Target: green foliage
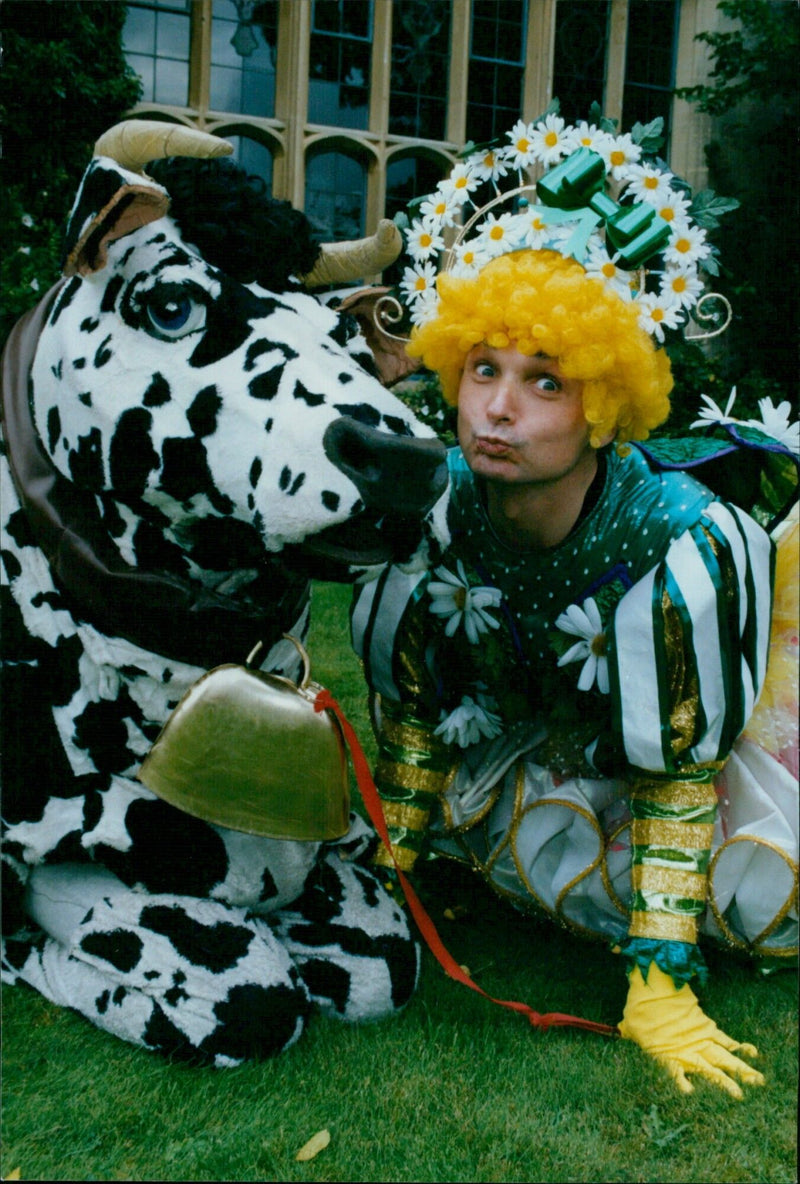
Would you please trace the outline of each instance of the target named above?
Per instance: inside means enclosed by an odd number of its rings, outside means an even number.
[[[60,267],[60,236],[82,174],[98,136],[127,112],[140,97],[141,83],[127,64],[121,49],[121,35],[127,10],[125,4],[94,0],[6,0],[0,7],[4,57],[0,81],[0,116],[4,129],[4,182],[0,214],[0,235],[5,246],[0,273],[4,297],[0,339],[4,339],[14,322],[58,276]]]
[[[446,445],[450,446],[456,442],[456,409],[444,401],[437,376],[428,370],[423,369],[398,383],[391,389],[408,406],[421,421],[433,429]]]
[[[701,111],[714,115],[724,114],[744,100],[762,99],[771,101],[777,96],[784,96],[795,106],[797,95],[797,65],[800,48],[800,12],[794,0],[721,0],[717,10],[738,25],[732,30],[700,33],[696,39],[710,46],[712,85],[697,85],[676,90],[678,97],[697,102]]]
[[[636,122],[632,128],[630,133],[632,141],[640,146],[644,155],[653,155],[664,143],[663,129],[664,121],[660,116],[646,125]]]
[[[798,44],[800,40],[800,7],[792,0],[721,0],[717,8],[732,24],[732,28],[697,36],[710,47],[710,83],[677,90],[678,97],[697,103],[700,110],[718,117],[714,137],[706,149],[710,175],[716,189],[738,200],[739,207],[718,230],[718,288],[730,299],[736,318],[724,341],[727,368],[740,391],[791,399],[797,392],[797,293],[800,276],[797,246],[798,205],[796,155],[798,116]],[[691,213],[704,226],[724,212],[718,201],[699,193],[694,200]]]

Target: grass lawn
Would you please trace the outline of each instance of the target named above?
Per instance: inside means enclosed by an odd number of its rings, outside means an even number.
[[[731,1035],[756,1043],[768,1085],[737,1102],[701,1080],[686,1099],[634,1045],[564,1028],[543,1034],[447,979],[427,952],[419,991],[401,1017],[372,1027],[348,1027],[318,1017],[298,1045],[275,1061],[220,1072],[175,1065],[100,1033],[75,1014],[53,1007],[24,986],[3,990],[3,1176],[34,1180],[517,1181],[790,1182],[796,1180],[797,1025],[795,976],[785,972],[769,977],[711,950],[711,981],[703,996],[706,1011]],[[561,1010],[615,1024],[621,1016],[626,984],[621,965],[606,949],[514,912],[459,869],[436,864],[442,870],[426,878],[423,895],[444,939],[459,962],[468,963],[483,989],[501,997],[523,999],[540,1011]],[[313,678],[330,688],[351,718],[369,755],[373,754],[358,665],[347,644],[348,589],[317,586],[310,652]],[[331,1143],[311,1162],[296,1162],[298,1148],[323,1127],[330,1131]],[[444,909],[459,903],[469,911],[454,923],[442,918]]]

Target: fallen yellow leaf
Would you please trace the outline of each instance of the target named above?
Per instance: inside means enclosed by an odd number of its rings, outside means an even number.
[[[2,1178],[4,1180],[21,1180],[21,1169],[18,1167],[11,1171],[8,1175]]]
[[[311,1160],[329,1145],[331,1137],[328,1129],[322,1129],[311,1137],[301,1149],[297,1153],[295,1157],[296,1161],[303,1162]]]

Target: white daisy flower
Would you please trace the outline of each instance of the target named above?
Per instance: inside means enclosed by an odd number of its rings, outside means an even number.
[[[661,282],[661,292],[685,309],[692,308],[704,290],[704,286],[695,269],[690,267],[668,267],[663,275]]]
[[[660,201],[655,203],[657,213],[666,221],[671,224],[686,221],[689,209],[689,201],[683,193],[668,189]]]
[[[415,220],[406,232],[408,252],[415,262],[421,262],[429,259],[432,254],[436,254],[444,248],[444,241],[432,219],[425,217],[420,220]]]
[[[423,219],[430,219],[437,230],[443,226],[450,226],[454,224],[458,206],[453,197],[452,193],[448,194],[437,189],[434,193],[429,196],[421,203],[420,210]]]
[[[666,204],[671,193],[668,185],[673,175],[668,172],[664,172],[650,165],[631,164],[628,169],[628,183],[626,187],[626,193],[656,206]]]
[[[488,213],[486,220],[478,228],[478,236],[485,251],[491,259],[509,250],[509,244],[515,245],[516,239],[514,232],[517,226],[516,215],[509,213],[505,213],[497,217],[492,213]]]
[[[426,262],[420,262],[411,267],[404,268],[403,277],[399,285],[402,292],[411,300],[418,300],[435,285],[436,277],[436,269],[433,263]]]
[[[590,276],[602,279],[607,285],[625,300],[631,300],[630,274],[619,267],[601,242],[590,243],[588,254],[583,264],[586,273]]]
[[[464,204],[470,194],[478,185],[478,179],[472,175],[472,172],[465,163],[457,163],[447,179],[441,182],[438,187],[440,193],[450,197],[454,203],[459,207]]]
[[[601,153],[614,178],[618,180],[626,176],[629,165],[637,163],[641,156],[641,147],[634,142],[629,134],[625,133],[617,136],[609,137],[609,141],[601,147]]]
[[[442,712],[442,720],[433,733],[442,737],[445,744],[457,743],[459,747],[466,748],[483,738],[490,739],[502,733],[502,721],[499,715],[466,694],[460,705],[448,715]],[[478,699],[487,699],[483,695]]]
[[[454,249],[456,261],[452,273],[465,276],[473,276],[492,258],[477,240],[471,239],[459,243]]]
[[[555,624],[558,629],[580,639],[565,652],[558,662],[559,667],[578,660],[585,661],[578,680],[578,690],[589,691],[596,681],[601,694],[609,694],[608,661],[606,655],[606,638],[600,613],[594,598],[589,597],[580,605],[572,604],[556,620]]]
[[[795,454],[800,453],[800,422],[790,423],[791,405],[789,401],[783,401],[776,407],[772,402],[771,398],[766,397],[759,400],[759,407],[761,414],[761,420],[753,419],[747,421],[747,425],[757,428],[774,438]]]
[[[730,415],[736,398],[737,390],[735,385],[731,390],[724,412],[708,395],[701,395],[701,399],[707,405],[700,410],[698,419],[693,422],[689,427],[694,428],[706,427],[715,424],[740,423],[743,422]]]
[[[488,149],[482,152],[478,152],[467,158],[467,165],[471,168],[472,174],[481,181],[490,181],[495,182],[501,177],[507,175],[508,170],[504,152],[493,149]]]
[[[449,618],[445,628],[445,635],[452,638],[462,621],[470,644],[477,644],[480,635],[498,627],[500,622],[487,611],[500,605],[501,597],[500,590],[488,587],[469,587],[462,560],[457,560],[457,576],[441,565],[434,572],[441,582],[433,581],[427,587],[432,600],[430,611],[436,615]]]
[[[676,302],[669,295],[662,293],[657,294],[645,293],[636,300],[639,310],[639,324],[660,342],[664,341],[664,330],[668,328],[679,328],[683,322],[682,310],[681,305]]]
[[[602,156],[604,148],[608,147],[612,138],[607,132],[601,130],[595,125],[590,125],[586,121],[582,121],[570,129],[565,129],[564,138],[565,142],[569,142],[570,149],[585,147],[590,149]]]
[[[534,160],[533,144],[534,130],[533,126],[520,119],[507,134],[511,143],[505,150],[507,160],[513,169],[522,170],[528,167]]]
[[[569,135],[564,136],[565,121],[559,115],[552,114],[545,116],[544,120],[535,125],[531,138],[533,155],[535,159],[547,165],[555,164],[570,151],[572,146]]]
[[[439,301],[436,287],[432,285],[418,294],[410,310],[412,319],[415,324],[421,325],[432,319],[437,314]]]
[[[680,266],[695,264],[712,253],[710,246],[706,241],[706,233],[703,229],[683,221],[673,224],[673,233],[669,244],[664,253],[665,260],[669,264]]]
[[[541,208],[530,206],[518,215],[520,230],[522,237],[521,245],[534,249],[540,249],[546,242],[552,238],[552,227],[543,221]]]

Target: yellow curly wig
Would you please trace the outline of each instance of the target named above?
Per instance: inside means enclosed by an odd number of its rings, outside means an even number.
[[[440,298],[436,317],[414,329],[407,350],[439,375],[445,399],[456,405],[460,380],[467,354],[480,342],[499,349],[512,345],[524,355],[543,353],[556,359],[564,376],[583,381],[583,409],[591,429],[591,443],[596,448],[612,433],[618,446],[629,440],[643,439],[668,416],[673,383],[667,351],[656,349],[649,334],[639,326],[636,306],[613,293],[601,280],[589,277],[578,262],[549,250],[524,250],[499,257],[485,266],[477,278],[456,278],[444,272],[436,282]]]

